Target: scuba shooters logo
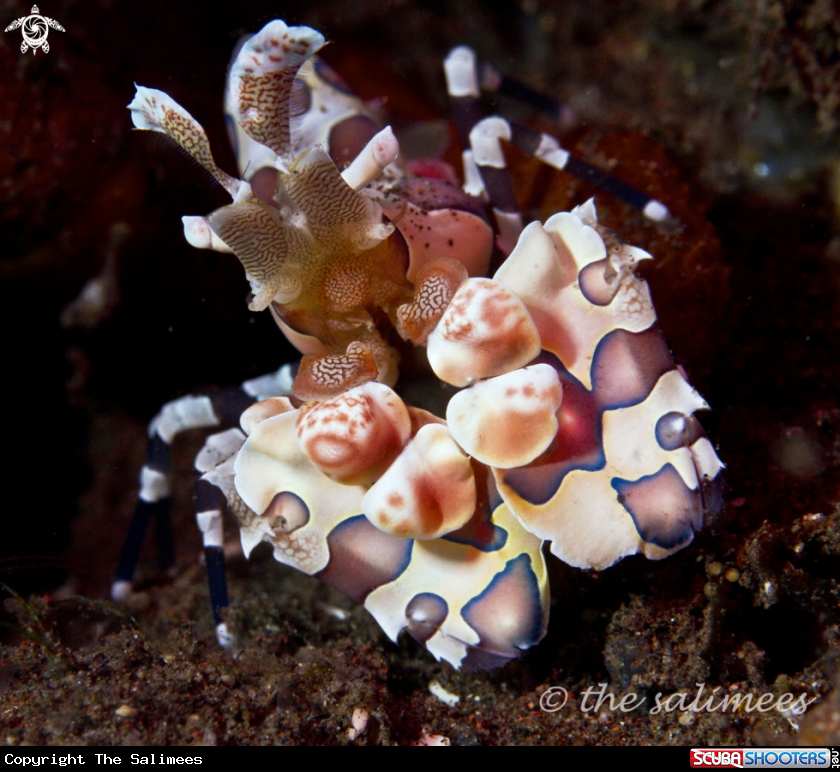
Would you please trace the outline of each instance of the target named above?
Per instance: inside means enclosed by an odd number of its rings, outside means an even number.
[[[746,748],[691,748],[690,764],[692,768],[810,768],[826,768],[840,765],[838,761],[838,752],[829,748],[770,748],[766,749]]]

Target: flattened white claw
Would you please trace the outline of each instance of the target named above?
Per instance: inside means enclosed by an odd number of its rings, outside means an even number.
[[[603,570],[623,558],[641,551],[644,544],[629,513],[621,505],[607,475],[583,470],[573,470],[564,479],[562,499],[553,499],[544,506],[530,508],[522,524],[533,534],[551,542],[551,552],[572,567]],[[515,497],[507,491],[497,475],[500,493],[515,502]]]
[[[365,492],[361,487],[338,484],[320,472],[299,448],[295,436],[296,410],[272,416],[258,423],[237,455],[233,464],[235,491],[226,495],[240,524],[243,548],[251,547],[260,541],[266,541],[274,546],[274,559],[310,574],[321,570],[328,564],[330,555],[327,537],[339,523],[360,513],[361,500]],[[302,524],[290,531],[290,511],[294,516],[292,525]]]
[[[482,278],[470,278],[460,285],[437,326],[428,337],[428,357],[431,366],[437,376],[448,383],[458,386],[464,386],[484,378],[493,377],[520,368],[540,353],[540,335],[523,302],[509,289],[499,282]]]
[[[547,449],[556,435],[559,427],[557,415],[562,399],[562,388],[556,370],[548,364],[538,364],[477,383],[455,395],[449,402],[446,415],[450,430],[457,443],[477,460],[494,468],[512,468],[527,465]]]
[[[383,473],[399,454],[410,435],[411,419],[403,402],[390,388],[380,383],[369,382],[328,401],[305,404],[297,414],[296,433],[300,448],[321,472],[335,481],[345,484],[370,484]]]
[[[598,231],[575,214],[561,213],[550,217],[544,227],[536,221],[524,230],[514,251],[493,277],[512,290],[524,303],[537,326],[543,349],[556,355],[573,376],[588,389],[592,388],[592,367],[596,348],[611,331],[624,330],[635,333],[649,329],[656,319],[648,286],[629,270],[615,274],[616,282],[607,282],[604,272],[608,257],[605,243]],[[594,208],[581,207],[582,214],[594,216]]]
[[[366,596],[364,604],[390,638],[395,641],[400,631],[417,621],[412,611],[419,601],[440,599],[443,603],[440,613],[428,620],[433,628],[426,631],[426,646],[436,658],[446,660],[456,668],[461,666],[472,647],[486,644],[491,656],[496,652],[501,656],[489,666],[497,665],[515,655],[514,646],[528,647],[540,639],[544,633],[547,616],[548,593],[546,571],[540,540],[520,527],[514,516],[502,505],[493,512],[493,524],[506,534],[504,544],[497,549],[481,550],[467,544],[444,539],[418,540],[413,544],[410,563],[395,580],[377,587]],[[514,635],[504,641],[496,634],[501,630],[508,632],[512,617],[527,621],[525,636]],[[501,581],[512,571],[530,577],[517,588]],[[502,583],[509,592],[502,598],[493,596],[492,588]],[[496,623],[485,626],[486,616],[494,617]]]
[[[362,511],[375,526],[391,534],[405,538],[436,539],[463,526],[474,513],[477,499],[475,480],[470,460],[459,448],[443,424],[430,423],[421,428],[393,463],[366,494],[362,502]]]
[[[631,480],[635,480],[658,471],[666,464],[670,464],[676,469],[688,489],[696,490],[699,483],[692,452],[687,446],[665,450],[657,441],[655,434],[658,418],[672,411],[678,411],[685,415],[691,415],[695,411],[709,406],[676,369],[663,374],[649,396],[639,404],[615,410],[605,411],[602,418],[603,442],[607,465],[611,476]]]

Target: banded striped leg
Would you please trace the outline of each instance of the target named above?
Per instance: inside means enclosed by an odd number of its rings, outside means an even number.
[[[616,196],[658,223],[669,218],[668,209],[659,202],[625,184],[604,170],[587,163],[570,154],[562,148],[554,137],[519,126],[511,123],[512,137],[508,140],[526,153]],[[487,62],[479,62],[477,68],[482,91],[507,97],[530,106],[556,121],[561,122],[570,111],[567,106],[535,90],[518,80],[504,74]]]
[[[144,539],[150,523],[154,519],[156,524],[158,561],[163,570],[169,569],[173,564],[172,549],[165,546],[165,533],[172,539],[171,520],[171,483],[169,474],[171,462],[171,445],[155,432],[149,438],[146,462],[141,471],[139,498],[122,549],[116,573],[116,578],[111,587],[111,598],[117,602],[123,602],[131,592],[133,578]]]
[[[462,46],[452,50],[444,63],[445,74],[454,117],[461,142],[465,181],[464,190],[473,196],[485,196],[490,200],[499,232],[498,246],[506,255],[511,252],[523,228],[521,216],[499,142],[504,135],[503,119],[495,119],[500,122],[489,134],[479,128],[483,124],[475,53],[468,47]]]
[[[212,610],[217,640],[224,649],[234,645],[234,638],[222,617],[222,611],[229,605],[224,549],[223,513],[226,507],[226,500],[220,489],[202,477],[196,481],[196,521],[202,536]],[[226,431],[211,435],[196,458],[195,469],[202,474],[215,469],[233,458],[245,441],[245,435],[239,428],[231,428]]]
[[[572,114],[570,108],[546,95],[535,90],[526,84],[502,73],[487,62],[479,62],[477,67],[481,90],[486,93],[507,97],[535,109],[555,121],[562,122],[566,115]]]
[[[451,51],[444,62],[444,68],[453,116],[459,135],[462,151],[462,158],[465,178],[463,188],[469,195],[480,196],[487,193],[474,159],[470,141],[470,131],[484,117],[480,102],[480,91],[477,78],[475,53],[469,47],[459,46]]]
[[[156,526],[159,562],[163,569],[170,568],[174,563],[174,551],[171,524],[171,447],[176,435],[194,429],[236,425],[242,412],[257,400],[289,393],[294,374],[292,365],[285,365],[276,372],[245,382],[238,388],[223,390],[211,395],[183,397],[165,405],[149,425],[149,449],[147,461],[141,472],[139,497],[119,560],[116,576],[111,588],[111,597],[117,602],[124,601],[130,593],[143,542],[150,523],[154,518]]]
[[[222,618],[222,610],[229,605],[224,550],[224,540],[222,514],[226,505],[221,492],[215,487],[206,481],[199,479],[196,483],[196,491],[197,505],[196,520],[202,535],[212,609],[217,638],[222,646],[226,648],[232,644],[233,638]]]
[[[660,222],[668,219],[669,215],[667,208],[659,202],[630,187],[600,168],[591,165],[569,154],[554,137],[511,124],[513,136],[510,141],[525,152],[551,165],[614,195],[642,212],[653,221]],[[482,91],[507,97],[530,106],[560,123],[571,110],[567,106],[531,88],[527,85],[500,72],[488,62],[480,62],[477,66]]]
[[[523,223],[502,149],[501,140],[510,141],[512,136],[511,127],[507,121],[498,117],[488,117],[478,122],[471,130],[469,137],[474,159],[485,187],[487,196],[492,206],[493,213],[499,233],[497,244],[505,255],[509,255],[513,250],[523,229]]]
[[[453,50],[444,62],[447,85],[460,138],[462,142],[465,180],[464,189],[472,195],[486,196],[491,203],[499,231],[499,247],[508,255],[522,230],[522,221],[506,166],[500,141],[505,140],[527,153],[554,167],[593,185],[634,207],[654,222],[664,222],[672,218],[665,205],[628,185],[607,172],[572,155],[554,137],[513,124],[497,116],[480,119],[480,92],[475,53],[467,47],[460,47]]]
[[[557,139],[549,135],[511,123],[509,141],[524,152],[559,170],[564,171],[581,180],[589,183],[623,201],[641,212],[652,221],[661,223],[670,219],[671,215],[666,206],[659,201],[628,185],[604,170],[590,164],[572,155],[561,147]]]

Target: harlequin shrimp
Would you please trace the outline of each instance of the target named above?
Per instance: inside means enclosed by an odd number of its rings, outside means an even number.
[[[169,447],[176,433],[201,426],[225,428],[208,439],[198,458],[198,524],[203,534],[217,633],[224,646],[233,642],[221,614],[228,603],[222,548],[222,511],[225,504],[238,524],[244,554],[268,541],[276,560],[322,579],[362,603],[394,641],[403,629],[453,667],[495,667],[540,641],[546,630],[549,598],[543,546],[574,567],[603,569],[636,552],[658,560],[688,545],[714,505],[721,464],[693,413],[708,407],[677,367],[659,330],[648,286],[633,271],[650,254],[622,242],[598,223],[593,201],[523,227],[501,149],[503,140],[577,176],[593,177],[592,168],[567,153],[555,139],[480,114],[475,57],[469,48],[456,48],[445,61],[447,82],[464,148],[465,185],[406,175],[396,138],[315,54],[326,41],[318,31],[273,21],[242,45],[230,68],[226,104],[240,171],[238,179],[217,168],[204,129],[164,92],[139,86],[129,108],[136,127],[164,133],[209,171],[231,196],[232,202],[208,215],[183,217],[186,239],[194,246],[236,255],[253,289],[249,308],[268,311],[303,356],[300,362],[215,397],[187,397],[166,405],[150,426],[150,456],[142,472],[140,500],[113,589],[115,599],[127,595],[144,532],[153,516],[166,529]],[[660,222],[669,216],[666,207],[600,172],[601,185]],[[493,249],[505,259],[490,277]]]

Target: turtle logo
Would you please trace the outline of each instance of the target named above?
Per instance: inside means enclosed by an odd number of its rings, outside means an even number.
[[[29,16],[20,18],[12,22],[4,31],[8,32],[22,27],[23,42],[21,44],[21,53],[25,53],[30,47],[34,56],[37,48],[41,47],[45,53],[49,53],[49,44],[47,40],[49,28],[64,32],[65,30],[60,24],[51,18],[40,15],[38,5],[33,5]]]

